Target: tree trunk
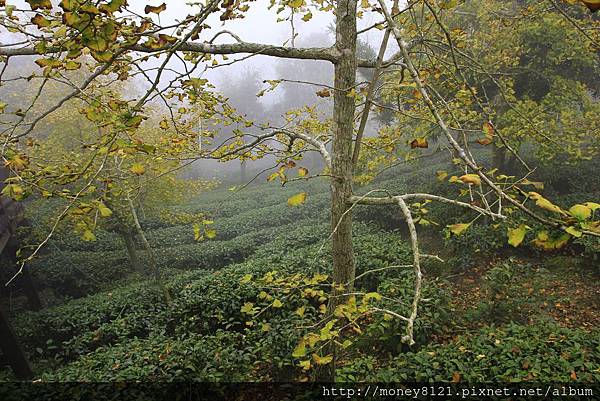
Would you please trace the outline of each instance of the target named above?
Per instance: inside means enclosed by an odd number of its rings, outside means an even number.
[[[493,166],[498,168],[501,173],[509,174],[505,170],[506,151],[506,148],[497,146],[498,145],[494,145],[493,150]]]
[[[24,268],[22,272],[22,285],[28,301],[28,305],[31,310],[37,311],[41,310],[43,306],[33,279],[28,269]]]
[[[136,244],[134,239],[134,235],[128,231],[120,231],[119,233],[125,244],[129,260],[132,268],[138,272],[143,273],[143,272],[137,251]]]
[[[28,379],[32,377],[33,373],[27,359],[18,342],[7,316],[0,306],[0,347],[6,360],[11,367],[15,375],[19,379]]]
[[[247,183],[247,162],[244,160],[242,160],[240,164],[240,182],[242,185]]]
[[[333,131],[331,197],[333,275],[332,279],[333,285],[328,307],[328,313],[330,317],[338,305],[344,302],[347,297],[340,295],[350,291],[353,285],[355,270],[352,237],[352,216],[348,209],[347,202],[352,193],[352,159],[353,123],[355,108],[355,100],[353,96],[347,96],[356,83],[356,16],[357,0],[352,0],[338,1],[336,12],[336,47],[340,54],[339,60],[335,65],[335,87],[333,119],[334,124]],[[334,356],[334,361],[327,365],[319,379],[323,381],[333,381],[335,377],[335,362],[336,347],[332,344],[330,351]]]
[[[43,307],[35,282],[28,268],[23,268],[19,282],[19,283],[27,299],[29,309],[36,311],[41,310]],[[7,259],[11,264],[16,265],[17,261],[17,250],[18,246],[13,237],[3,251],[6,255]]]
[[[166,303],[169,304],[172,302],[172,298],[162,279],[158,265],[155,258],[154,253],[150,245],[140,224],[135,207],[131,199],[128,199],[130,209],[134,222],[137,233],[140,238],[148,256],[148,261],[150,265],[154,278],[157,284],[160,288],[163,293]]]

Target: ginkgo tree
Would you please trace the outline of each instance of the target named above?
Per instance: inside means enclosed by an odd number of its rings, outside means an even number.
[[[136,162],[129,167],[129,173],[140,176],[150,167],[170,159],[254,159],[273,155],[284,168],[276,173],[281,178],[306,151],[318,152],[324,160],[324,172],[301,170],[304,176],[323,175],[329,178],[331,198],[331,242],[333,265],[326,317],[322,322],[327,345],[314,357],[318,365],[327,366],[320,378],[333,379],[337,347],[333,330],[345,308],[351,314],[384,313],[405,323],[403,340],[411,345],[422,294],[423,274],[421,270],[422,259],[434,256],[421,254],[413,203],[439,202],[468,210],[476,217],[485,216],[501,222],[515,213],[547,228],[538,233],[538,240],[555,248],[562,235],[600,235],[595,203],[576,205],[567,212],[528,187],[527,176],[511,178],[477,161],[470,147],[477,139],[483,145],[498,139],[517,159],[519,155],[503,135],[504,127],[493,121],[495,102],[480,95],[467,79],[461,47],[462,32],[446,28],[444,17],[458,11],[462,2],[445,0],[420,0],[404,3],[379,0],[340,0],[334,3],[322,0],[271,0],[269,4],[284,22],[310,21],[317,12],[335,15],[335,44],[330,47],[296,47],[294,40],[281,46],[243,41],[235,32],[215,27],[215,18],[225,24],[240,19],[259,4],[246,0],[211,0],[189,4],[190,12],[184,19],[161,25],[160,16],[171,4],[147,4],[143,15],[130,8],[125,0],[63,0],[56,6],[48,0],[26,0],[30,8],[21,10],[2,1],[1,27],[14,34],[15,41],[0,48],[7,69],[13,57],[31,56],[42,70],[34,78],[64,82],[71,90],[46,111],[19,119],[16,104],[3,106],[2,156],[13,173],[4,193],[18,199],[44,190],[33,178],[40,175],[28,167],[17,168],[27,151],[21,140],[35,134],[38,123],[76,97],[88,103],[83,114],[102,131],[90,146],[97,154],[96,168],[77,173],[84,184],[76,191],[64,188],[75,208],[96,177],[111,166],[107,161],[115,152],[132,161],[151,153],[137,130],[150,114],[152,102],[161,102],[168,107],[164,122],[154,129],[169,127],[174,131],[165,141],[164,158],[149,157],[146,165]],[[334,84],[318,90],[314,96],[333,100],[332,118],[323,124],[307,124],[299,111],[283,124],[251,121],[235,112],[201,74],[209,66],[217,66],[224,56],[245,54],[280,58],[325,61],[334,65]],[[352,211],[356,205],[388,205],[397,209],[408,225],[413,256],[414,292],[409,315],[354,305],[355,263],[352,240]],[[377,154],[398,159],[396,134],[418,128],[423,131],[404,138],[414,153],[427,149],[433,132],[449,152],[460,173],[448,178],[468,199],[463,200],[425,193],[395,193],[394,188],[383,188],[362,194],[353,190],[356,170]],[[404,99],[393,112],[429,122],[429,129],[407,122],[397,129],[384,129],[375,140],[365,132],[371,109],[389,107],[378,103],[382,83],[401,82],[396,98]],[[212,122],[252,128],[249,132],[237,128],[230,138],[203,149],[197,143],[211,140],[215,134],[195,131],[179,108],[196,107]],[[121,99],[94,91],[100,81],[128,81],[142,76],[148,84],[140,95]],[[357,37],[378,28],[384,32],[376,57],[362,60],[357,54]],[[89,55],[97,64],[80,84],[64,79],[64,72],[82,67],[80,58]],[[528,230],[525,222],[517,221],[509,233],[511,243],[518,245],[522,230]],[[379,22],[359,30],[358,21],[368,12]],[[373,70],[367,82],[357,82],[358,68]],[[311,200],[303,193],[290,198],[289,205],[295,206]],[[483,70],[493,85],[504,88],[491,71]],[[471,223],[462,223],[449,229],[459,235]],[[276,91],[279,81],[270,80],[266,92]],[[587,31],[566,15],[574,31]],[[90,207],[101,215],[104,206],[97,202]],[[390,55],[386,52],[393,42],[398,50]],[[430,39],[425,33],[433,29],[438,36]],[[50,172],[43,180],[55,180],[56,173]],[[445,71],[438,71],[437,64],[450,65]],[[591,37],[582,36],[581,41],[593,41]],[[156,67],[147,62],[156,57]],[[437,90],[448,86],[447,94]],[[53,166],[39,166],[39,172]],[[215,41],[227,37],[230,42]]]

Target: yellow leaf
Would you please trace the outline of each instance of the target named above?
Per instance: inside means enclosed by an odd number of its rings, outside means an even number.
[[[589,10],[593,13],[599,10],[600,8],[600,1],[598,0],[583,0],[582,2],[587,6]],[[576,380],[576,375],[575,378],[574,380]]]
[[[108,207],[107,208],[103,202],[100,202],[98,206],[98,209],[102,217],[110,217],[112,214],[112,212]]]
[[[89,230],[85,230],[82,235],[82,239],[85,241],[95,241],[96,239],[95,235],[92,231],[88,229]]]
[[[287,204],[290,206],[298,206],[304,204],[306,200],[307,194],[306,192],[301,192],[291,197],[287,200]]]
[[[300,167],[298,171],[298,175],[299,177],[303,177],[307,176],[309,172],[308,169],[304,168],[305,167]]]
[[[143,175],[145,172],[145,168],[142,164],[138,163],[134,163],[131,168],[130,171],[136,175]]]
[[[420,148],[428,148],[429,146],[428,142],[426,138],[421,137],[415,139],[410,142],[410,147],[411,149]]]
[[[299,366],[303,368],[303,370],[307,371],[308,370],[311,368],[311,361],[309,360],[303,360],[305,361],[300,361]]]
[[[166,10],[166,6],[167,7],[165,3],[163,3],[159,6],[156,6],[146,5],[144,9],[144,11],[146,14],[153,13],[158,14]]]
[[[194,236],[194,240],[199,241],[203,239],[203,237],[200,225],[196,223],[196,224],[193,225]]]
[[[280,174],[279,172],[278,172],[276,172],[268,176],[267,181],[270,182],[274,180],[281,175]]]
[[[514,247],[518,247],[521,244],[525,237],[528,227],[522,224],[517,228],[513,229],[508,229],[508,243]]]
[[[477,185],[477,186],[481,185],[481,181],[480,177],[476,174],[465,174],[459,178],[463,183]]]
[[[378,301],[382,299],[382,297],[379,293],[373,292],[371,292],[364,295],[363,300],[364,302],[368,302],[369,300],[373,299]]]
[[[536,200],[536,205],[539,207],[543,209],[551,212],[565,214],[565,213],[562,209],[545,198],[539,194],[535,192],[530,192],[529,195],[532,199]]]
[[[461,223],[457,224],[449,225],[448,227],[450,231],[451,232],[456,235],[460,235],[463,232],[470,227],[470,224]]]
[[[56,38],[62,38],[66,36],[67,32],[67,27],[63,25],[53,33],[53,36]]]
[[[313,359],[317,365],[325,365],[331,363],[333,360],[333,355],[329,355],[322,357],[315,353],[313,353]]]
[[[51,25],[51,21],[48,20],[38,13],[38,14],[31,18],[31,22],[37,26],[39,28],[47,27]]]
[[[281,308],[283,306],[282,302],[278,299],[277,299],[273,302],[272,306],[275,308]]]
[[[299,343],[294,350],[292,354],[292,357],[296,358],[300,358],[306,355],[306,344],[304,339],[301,339]]]
[[[533,185],[536,189],[541,190],[545,189],[544,188],[544,183],[542,182],[535,181],[531,181],[527,179],[523,179],[520,184],[523,185]]]
[[[577,204],[576,204],[569,209],[569,213],[574,217],[579,220],[585,220],[590,218],[592,213],[592,209],[585,205]]]
[[[288,5],[289,6],[292,8],[298,8],[303,6],[304,4],[304,0],[289,0]]]
[[[323,98],[330,97],[331,95],[331,93],[328,88],[324,88],[324,89],[317,91],[316,94],[319,97]]]
[[[253,312],[253,310],[254,304],[250,302],[245,302],[243,306],[241,307],[240,312],[247,314],[252,314]]]
[[[206,237],[209,239],[214,239],[216,236],[217,235],[216,230],[212,229],[206,229],[205,232]]]
[[[252,274],[246,274],[240,281],[240,283],[244,284],[245,283],[249,283],[252,279]]]
[[[305,307],[303,306],[301,307],[299,307],[295,312],[298,316],[303,317],[305,313]]]
[[[594,211],[600,208],[600,204],[592,202],[587,202],[583,204],[589,208],[593,211]]]
[[[580,238],[583,234],[582,232],[578,230],[574,227],[568,227],[564,230],[568,233],[573,236],[577,238]]]

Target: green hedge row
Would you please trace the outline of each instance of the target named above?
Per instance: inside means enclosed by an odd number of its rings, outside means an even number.
[[[434,344],[424,347],[418,351],[404,354],[389,361],[382,361],[374,357],[364,357],[356,360],[339,370],[342,380],[353,381],[388,382],[449,382],[455,380],[471,383],[499,382],[528,382],[566,383],[571,381],[596,382],[600,381],[600,333],[598,329],[589,332],[579,329],[567,329],[548,322],[538,322],[532,325],[520,325],[513,323],[498,327],[486,327],[475,333],[458,337],[455,341],[445,344]]]
[[[324,246],[328,225],[315,226],[304,226],[288,230],[268,244],[264,245],[246,262],[209,273],[204,271],[195,271],[179,274],[169,279],[167,284],[174,296],[174,303],[168,308],[164,306],[160,293],[151,281],[124,286],[107,293],[101,293],[60,306],[35,313],[25,313],[16,320],[16,329],[27,349],[35,358],[46,360],[69,361],[97,349],[128,341],[132,338],[144,338],[162,334],[184,337],[190,333],[213,335],[222,330],[241,332],[244,328],[246,317],[240,310],[244,303],[257,299],[257,287],[240,285],[240,278],[247,274],[258,276],[273,270],[292,273],[301,272],[311,273],[317,270],[325,272],[330,271],[328,246]],[[384,234],[360,225],[356,227],[359,243],[364,245],[357,248],[359,271],[407,262],[409,250],[394,234]],[[277,335],[277,329],[268,335],[257,335],[257,341],[279,342],[279,347],[272,345],[264,349],[271,349],[270,358],[281,360],[282,366],[291,366],[290,347],[296,346],[298,331],[283,321],[278,331],[287,330],[287,335]],[[381,277],[403,276],[397,269],[390,269],[386,274],[374,276],[360,285],[377,286]],[[406,291],[410,291],[412,284],[406,281]],[[47,344],[47,338],[53,338],[54,342]],[[283,348],[281,342],[287,342]]]

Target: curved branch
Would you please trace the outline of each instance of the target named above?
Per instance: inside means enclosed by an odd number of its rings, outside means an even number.
[[[505,219],[506,216],[498,214],[471,204],[447,198],[441,196],[422,193],[415,193],[413,194],[409,194],[385,197],[375,197],[353,196],[347,201],[352,204],[356,203],[364,205],[390,205],[397,204],[400,200],[405,201],[417,199],[430,200],[462,207],[467,208],[488,216],[494,219]]]
[[[400,207],[404,215],[409,229],[411,244],[413,255],[413,265],[415,276],[414,291],[414,295],[411,309],[411,313],[407,321],[406,335],[401,339],[410,345],[414,345],[414,323],[417,316],[419,303],[421,298],[422,278],[422,274],[420,266],[420,255],[417,232],[410,210],[402,198],[398,198],[397,203]]]

